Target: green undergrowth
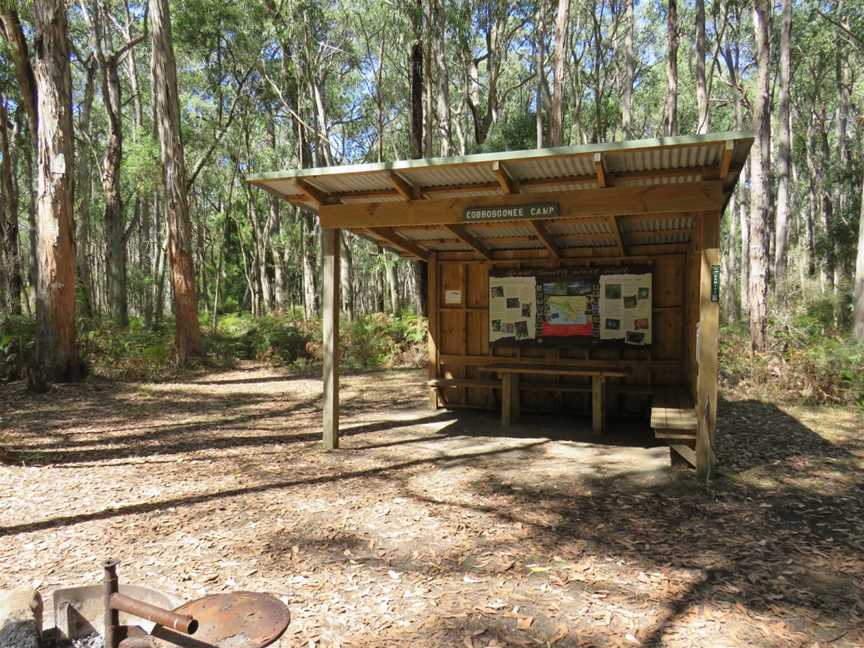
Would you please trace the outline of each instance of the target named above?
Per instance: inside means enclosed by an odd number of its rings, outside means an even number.
[[[751,354],[749,332],[745,324],[725,326],[721,329],[720,350],[721,380],[725,386],[748,398],[788,404],[830,404],[855,405],[864,408],[864,344],[854,341],[836,321],[835,310],[829,300],[818,300],[806,304],[802,303],[783,313],[775,313],[769,320],[769,349],[764,352]]]
[[[215,329],[205,315],[201,321],[204,357],[192,361],[191,367],[230,367],[241,361],[254,360],[291,368],[299,372],[319,370],[323,357],[320,321],[273,315],[254,317],[248,314],[229,314],[220,316]],[[133,319],[128,328],[122,329],[107,322],[95,321],[81,322],[79,326],[79,350],[92,375],[121,380],[165,380],[178,373],[174,349],[173,321],[156,328],[145,327],[140,320]],[[373,314],[342,322],[340,332],[342,366],[348,369],[368,369],[394,367],[421,366],[425,363],[426,319],[408,314],[397,317],[387,314]],[[34,324],[27,318],[0,319],[0,381],[16,380],[22,376],[24,366],[34,359]]]

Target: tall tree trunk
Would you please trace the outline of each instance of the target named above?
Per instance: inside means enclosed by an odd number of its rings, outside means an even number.
[[[791,65],[790,49],[791,45],[792,5],[791,0],[783,0],[780,51],[780,92],[778,118],[779,126],[779,143],[778,147],[779,163],[777,210],[775,229],[774,279],[776,291],[782,294],[786,288],[788,227],[790,211],[791,191],[790,185],[791,173],[791,132],[790,109]]]
[[[400,308],[400,297],[397,274],[397,268],[398,256],[388,259],[385,257],[385,262],[386,276],[388,288],[388,292],[390,299],[390,311],[394,316],[399,314]]]
[[[757,86],[753,114],[753,128],[756,133],[753,149],[751,167],[751,188],[750,249],[750,272],[749,295],[751,344],[754,351],[763,351],[767,349],[767,231],[769,198],[770,142],[770,96],[769,73],[770,55],[769,22],[770,5],[767,0],[754,0],[753,21],[756,44],[757,72]]]
[[[438,125],[439,153],[443,156],[449,156],[452,137],[451,130],[451,119],[447,65],[445,57],[445,42],[446,24],[443,0],[432,0],[430,8],[433,18],[434,27],[432,40],[432,50],[436,72],[435,76],[436,104],[436,114]]]
[[[551,101],[548,107],[548,137],[550,146],[562,146],[564,139],[564,122],[565,104],[564,99],[565,77],[565,65],[568,53],[568,35],[570,0],[559,0],[557,10],[555,22],[555,38],[552,55],[554,80]]]
[[[706,135],[709,131],[709,120],[708,99],[705,68],[705,13],[704,0],[696,0],[695,4],[696,12],[695,73],[697,101],[697,133]]]
[[[86,147],[79,147],[76,153],[77,178],[75,195],[77,204],[76,217],[76,263],[79,283],[82,297],[81,301],[82,315],[86,318],[91,318],[95,315],[91,268],[90,231],[90,212],[92,205],[91,167],[88,150],[91,143],[90,131],[97,65],[95,58],[86,63],[86,77],[84,94],[80,109],[78,130],[81,134],[79,140],[86,142]]]
[[[9,121],[5,97],[0,97],[0,151],[2,158],[0,166],[0,224],[0,271],[5,279],[5,285],[0,285],[0,296],[5,295],[5,308],[9,314],[20,315],[22,311],[21,306],[22,275],[20,257],[18,250],[18,193],[16,189],[15,174],[11,153],[12,148],[8,128]]]
[[[122,104],[116,58],[102,56],[100,47],[100,66],[102,74],[102,91],[103,103],[108,117],[107,140],[101,178],[102,188],[105,201],[104,220],[106,231],[106,250],[108,293],[110,309],[114,323],[123,328],[128,327],[127,259],[127,255],[123,218],[123,204],[121,188],[121,166],[123,157]],[[97,34],[97,41],[102,39]]]
[[[354,272],[353,253],[349,238],[350,233],[344,230],[341,234],[341,273],[342,307],[349,322],[355,320],[355,289]]]
[[[864,342],[864,181],[862,181],[861,200],[859,218],[859,231],[858,235],[856,265],[854,282],[853,321],[853,337],[860,342]]]
[[[635,25],[634,0],[626,0],[625,54],[625,65],[622,107],[622,127],[624,131],[625,138],[629,139],[633,137],[632,116],[632,103],[633,85],[635,81],[635,52],[634,48],[635,34]]]
[[[664,118],[664,130],[666,135],[674,136],[678,134],[678,118],[677,114],[678,92],[678,70],[677,65],[678,43],[677,8],[677,0],[668,0],[667,21],[667,48],[666,87]]]
[[[195,286],[195,276],[192,255],[191,226],[188,211],[186,175],[183,147],[180,137],[180,121],[176,69],[172,41],[168,0],[148,0],[149,14],[149,28],[152,46],[151,61],[157,132],[159,136],[168,228],[168,255],[172,268],[171,274],[176,322],[175,344],[178,362],[185,363],[190,355],[200,355],[201,341]]]
[[[82,376],[76,340],[75,257],[73,204],[73,171],[74,151],[72,117],[71,77],[67,36],[66,6],[64,0],[37,0],[34,4],[36,23],[35,65],[33,69],[38,99],[37,149],[38,153],[37,230],[38,277],[36,294],[37,326],[37,376],[32,376],[32,386],[42,390],[48,381],[76,381]]]
[[[423,90],[422,59],[422,47],[419,41],[413,44],[410,61],[411,71],[411,150],[413,158],[423,158]]]
[[[315,227],[315,220],[313,215],[304,211],[302,216],[303,272],[304,317],[308,320],[313,319],[318,315],[319,307],[318,294],[315,279],[317,275],[317,259],[316,255],[317,245],[317,239]]]

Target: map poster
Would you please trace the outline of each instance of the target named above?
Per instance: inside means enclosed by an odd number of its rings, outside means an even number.
[[[490,293],[489,306],[490,330],[490,343],[509,338],[519,341],[536,339],[536,292],[536,278],[531,276],[495,277],[490,275],[489,282]]]
[[[590,277],[564,281],[552,282],[546,282],[542,285],[544,308],[542,316],[540,333],[544,337],[569,337],[578,336],[591,337],[593,333],[593,326],[591,304],[593,282]]]
[[[600,275],[599,310],[600,340],[623,340],[626,344],[637,345],[650,345],[652,341],[652,274]]]

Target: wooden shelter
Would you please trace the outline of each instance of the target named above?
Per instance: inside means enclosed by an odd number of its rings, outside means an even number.
[[[593,416],[595,432],[603,433],[608,410],[650,417],[654,434],[704,473],[712,467],[717,404],[720,219],[753,143],[752,134],[732,132],[603,144],[273,172],[249,176],[248,181],[285,200],[317,210],[323,235],[324,443],[327,448],[339,447],[339,394],[340,230],[345,229],[428,265],[429,383],[431,406],[501,407],[504,426],[524,408],[540,411],[584,409]],[[647,298],[648,316],[625,322],[607,314],[636,305],[636,290],[628,297],[629,278],[648,277],[638,299]],[[567,342],[544,335],[555,327],[542,318],[571,317],[584,336]],[[519,308],[518,297],[508,298],[501,284],[522,289],[524,325],[500,319],[499,308]],[[622,326],[648,329],[646,334],[629,330],[623,340],[604,339]],[[560,315],[573,304],[585,313]],[[590,286],[607,284],[605,296]]]

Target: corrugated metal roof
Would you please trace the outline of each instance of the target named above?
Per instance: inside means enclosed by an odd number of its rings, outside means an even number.
[[[700,182],[719,170],[728,143],[732,143],[730,174],[724,180],[727,197],[732,191],[754,138],[751,133],[729,132],[698,136],[679,137],[439,158],[272,172],[249,176],[247,180],[291,201],[314,206],[318,201],[350,203],[389,203],[405,201],[397,190],[412,190],[427,204],[453,199],[500,195],[503,205],[508,200],[492,163],[498,163],[516,184],[520,193],[537,195],[540,202],[555,200],[555,193],[594,189],[599,184],[596,166],[600,161],[614,187],[639,187]],[[691,239],[695,216],[676,214],[667,216],[616,217],[623,245],[683,244]],[[543,226],[554,243],[560,247],[618,247],[618,235],[604,218],[544,220]],[[471,223],[465,225],[469,234],[493,250],[539,249],[545,247],[535,228],[524,222]],[[472,251],[469,245],[443,226],[394,226],[399,234],[432,251]],[[297,181],[308,183],[310,190],[303,189]],[[406,216],[412,203],[406,203]]]

